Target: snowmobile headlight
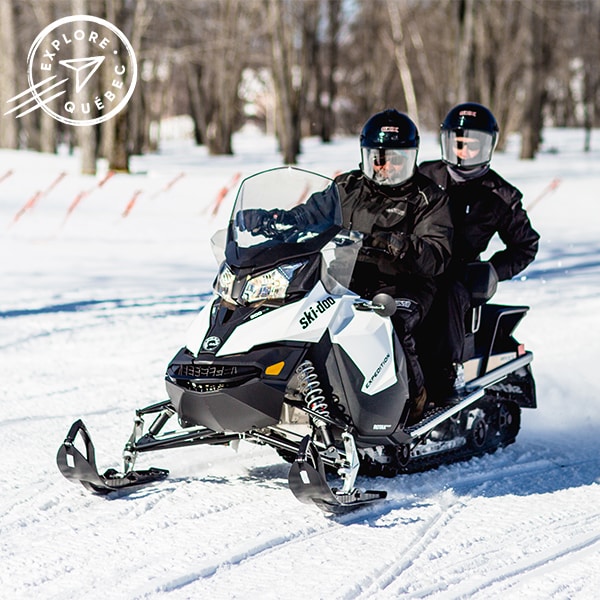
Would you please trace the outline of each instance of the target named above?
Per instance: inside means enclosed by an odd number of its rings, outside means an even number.
[[[215,283],[215,292],[219,295],[226,301],[231,303],[235,303],[232,294],[235,281],[235,276],[230,269],[227,264],[223,264],[220,270]]]
[[[241,295],[241,299],[247,303],[257,302],[263,300],[284,299],[290,282],[293,278],[295,273],[306,262],[297,262],[297,263],[281,265],[272,270],[252,278],[248,280]]]

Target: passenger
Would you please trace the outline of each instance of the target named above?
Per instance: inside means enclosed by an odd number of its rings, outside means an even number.
[[[436,279],[438,290],[431,311],[419,335],[419,344],[430,399],[439,405],[456,402],[458,398],[455,387],[460,387],[462,364],[464,360],[465,316],[471,305],[469,293],[465,286],[465,268],[468,263],[479,260],[493,236],[497,233],[504,246],[489,259],[500,281],[510,279],[528,266],[535,258],[538,248],[539,235],[533,228],[521,202],[522,193],[489,167],[496,144],[499,128],[494,116],[488,108],[476,103],[462,103],[451,109],[441,125],[441,147],[442,159],[421,163],[419,171],[433,180],[448,193],[454,232],[450,267]]]

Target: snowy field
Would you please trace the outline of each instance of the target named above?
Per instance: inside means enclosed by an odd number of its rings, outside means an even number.
[[[533,224],[542,236],[539,257],[521,277],[501,285],[495,301],[532,306],[516,335],[533,352],[539,409],[525,411],[517,443],[495,454],[421,474],[357,482],[363,487],[388,490],[388,500],[342,517],[327,517],[314,507],[299,503],[287,488],[287,466],[272,450],[243,443],[238,448],[195,448],[140,455],[137,466],[170,468],[167,481],[118,498],[97,497],[61,477],[54,457],[72,421],[82,416],[95,442],[99,469],[121,468],[120,452],[129,434],[135,408],[166,398],[163,376],[168,361],[182,345],[188,324],[209,296],[216,266],[207,240],[227,220],[237,177],[280,164],[274,141],[246,131],[235,138],[236,156],[212,158],[201,148],[172,143],[158,155],[133,159],[133,175],[81,177],[76,156],[0,151],[0,454],[0,598],[18,599],[248,598],[302,600],[413,598],[458,599],[598,599],[600,584],[600,203],[600,131],[594,132],[592,152],[584,155],[581,131],[547,130],[542,153],[533,161],[518,161],[518,140],[511,140],[506,153],[495,155],[493,167],[523,190]],[[359,155],[356,139],[341,139],[327,146],[307,139],[300,165],[329,175],[355,167]],[[438,157],[435,135],[425,135],[420,160]]]

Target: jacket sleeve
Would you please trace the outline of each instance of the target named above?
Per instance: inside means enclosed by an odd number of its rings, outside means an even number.
[[[503,221],[498,229],[498,234],[506,248],[494,254],[490,260],[497,272],[500,280],[508,280],[525,269],[534,259],[538,250],[539,235],[532,227],[528,216],[522,205],[520,191],[515,200],[510,206]]]
[[[406,251],[403,257],[398,260],[396,266],[399,271],[430,277],[438,275],[442,273],[450,261],[453,230],[447,194],[441,190],[421,189],[419,192],[423,198],[422,209],[416,212],[413,232],[406,235],[407,239]]]

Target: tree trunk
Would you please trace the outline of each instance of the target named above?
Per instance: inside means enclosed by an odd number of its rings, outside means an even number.
[[[408,113],[415,123],[419,124],[419,117],[418,106],[413,78],[409,62],[407,57],[405,35],[404,37],[402,18],[398,2],[393,0],[387,0],[387,8],[390,19],[391,31],[391,36],[393,44],[393,54],[402,84]]]
[[[95,126],[84,125],[76,127],[76,137],[80,153],[81,174],[96,175],[97,141],[96,130]],[[73,58],[84,58],[88,56],[88,47],[83,40],[73,40]],[[88,4],[87,0],[71,0],[71,7],[73,14],[78,15],[88,14]],[[82,112],[82,107],[78,105],[72,116],[76,120],[90,118]],[[93,84],[91,80],[87,86],[88,88]]]
[[[2,110],[0,114],[0,147],[15,149],[18,148],[18,122],[14,114],[4,115],[7,100],[17,95],[16,54],[16,46],[17,32],[15,27],[14,8],[14,0],[0,0],[0,97],[2,101]]]
[[[338,64],[339,50],[339,34],[341,26],[342,14],[342,4],[341,0],[330,0],[327,2],[328,14],[328,35],[327,39],[325,64],[326,68],[326,75],[324,86],[325,100],[324,98],[321,122],[321,131],[320,133],[322,141],[327,143],[331,141],[336,126],[334,109],[333,109],[337,94],[336,73]]]
[[[530,22],[528,47],[524,51],[525,64],[524,75],[526,93],[523,123],[521,129],[522,133],[520,159],[533,159],[539,147],[543,123],[542,114],[545,79],[544,81],[545,67],[543,59],[544,37],[544,24],[543,19],[544,3],[540,3],[537,8],[530,11]]]
[[[473,45],[474,13],[475,11],[474,0],[460,0],[459,5],[459,32],[457,54],[456,85],[456,103],[469,101],[473,92],[473,85],[470,83],[471,79],[473,56]]]
[[[284,16],[282,12],[282,3],[278,0],[270,0],[268,7],[268,17],[271,40],[272,70],[277,102],[277,111],[278,121],[277,132],[284,163],[289,164],[296,164],[297,159],[300,149],[301,132],[296,89],[294,85],[290,53],[292,49],[288,46],[291,37],[284,21]]]

